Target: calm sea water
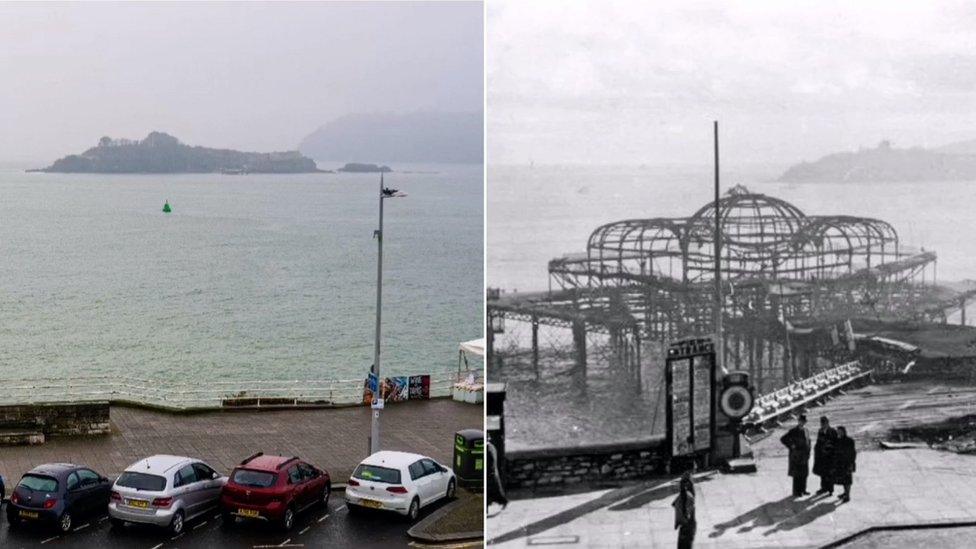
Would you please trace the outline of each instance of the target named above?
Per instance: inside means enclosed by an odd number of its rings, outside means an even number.
[[[364,376],[373,360],[376,261],[377,175],[365,174],[247,175],[71,175],[28,173],[6,167],[0,175],[0,379],[96,374],[165,376],[183,381],[219,379],[356,379]],[[387,375],[434,373],[457,368],[457,342],[482,336],[483,233],[482,166],[407,166],[402,169],[437,173],[387,173],[387,184],[410,195],[385,202],[383,368]],[[171,215],[160,212],[165,199],[174,207]]]
[[[509,291],[545,290],[548,286],[547,263],[552,258],[568,253],[585,252],[588,235],[599,225],[620,219],[655,217],[688,217],[713,199],[713,175],[711,167],[561,166],[489,166],[487,206],[487,284]],[[491,379],[509,381],[505,413],[511,448],[577,445],[639,439],[664,434],[663,383],[663,350],[647,346],[640,381],[592,366],[584,384],[566,374],[567,364],[549,365],[537,380],[525,364],[512,363],[488,372]],[[791,202],[809,215],[844,214],[876,217],[892,223],[905,245],[935,250],[938,255],[938,280],[976,279],[976,219],[972,213],[976,198],[976,182],[801,184],[770,183],[781,171],[780,167],[757,167],[723,169],[723,188],[738,184]],[[541,330],[540,345],[544,353],[549,346],[570,347],[572,339],[567,330]],[[509,322],[506,336],[518,336],[526,346],[529,339],[528,327]],[[970,305],[968,318],[974,318],[975,307]]]

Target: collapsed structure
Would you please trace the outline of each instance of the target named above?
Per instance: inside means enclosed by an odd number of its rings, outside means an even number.
[[[957,292],[936,285],[937,259],[935,252],[905,247],[891,223],[877,219],[839,215],[807,215],[789,202],[736,186],[719,201],[720,265],[724,349],[720,350],[726,368],[749,371],[759,392],[771,391],[796,378],[806,377],[835,360],[847,320],[943,322],[952,311],[962,308],[974,292]],[[488,369],[513,368],[539,376],[540,362],[564,364],[583,377],[593,366],[622,370],[640,376],[642,362],[663,362],[660,350],[672,339],[711,334],[715,308],[715,203],[709,203],[687,218],[630,219],[599,226],[589,237],[585,253],[560,257],[549,261],[550,291],[530,294],[504,294],[490,289],[488,305]]]

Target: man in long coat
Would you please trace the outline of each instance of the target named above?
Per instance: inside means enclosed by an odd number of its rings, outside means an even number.
[[[807,417],[802,413],[798,419],[797,425],[791,429],[781,438],[781,442],[789,449],[789,462],[788,473],[793,479],[793,496],[798,497],[809,494],[806,488],[807,479],[809,472],[810,438],[805,426]]]
[[[833,470],[834,482],[843,486],[844,490],[843,494],[839,497],[841,501],[846,502],[850,501],[850,489],[852,482],[853,473],[856,469],[856,452],[854,440],[848,437],[845,427],[838,427],[838,438],[834,454],[834,466]]]
[[[837,431],[830,426],[828,418],[822,415],[820,419],[821,425],[814,448],[814,458],[813,473],[819,476],[821,485],[816,495],[825,494],[833,494],[833,480],[832,480],[834,464],[833,456],[837,439]]]

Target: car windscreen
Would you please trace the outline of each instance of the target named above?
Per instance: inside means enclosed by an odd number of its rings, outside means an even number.
[[[367,481],[394,484],[400,484],[401,480],[401,475],[399,470],[383,467],[365,464],[360,464],[353,473],[353,477]]]
[[[244,469],[236,469],[232,476],[232,482],[242,486],[262,488],[267,488],[273,486],[277,479],[277,474],[269,472]]]
[[[52,477],[28,474],[21,479],[19,486],[33,491],[42,492],[56,492],[58,489],[58,481]]]
[[[116,485],[121,487],[130,488],[141,491],[161,491],[165,489],[166,483],[165,477],[143,473],[133,472],[125,472],[116,480]]]

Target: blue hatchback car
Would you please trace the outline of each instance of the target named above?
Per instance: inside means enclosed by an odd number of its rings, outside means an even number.
[[[107,478],[84,466],[64,463],[57,463],[38,466],[26,473],[12,490],[7,508],[7,517],[11,528],[26,524],[36,524],[55,527],[64,534],[70,531],[76,519],[105,513],[110,499],[111,481]]]

